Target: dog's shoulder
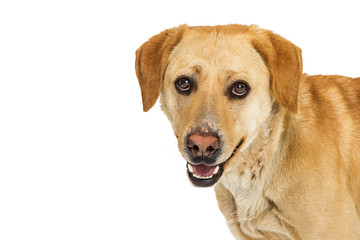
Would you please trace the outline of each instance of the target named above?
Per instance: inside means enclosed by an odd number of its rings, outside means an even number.
[[[318,75],[312,76],[304,75],[300,85],[298,100],[299,100],[299,114],[297,115],[297,119],[302,120],[306,120],[308,124],[313,123],[317,126],[327,126],[336,124],[336,126],[342,125],[343,121],[347,119],[351,120],[353,124],[352,125],[356,129],[360,129],[360,78],[352,78],[335,75]]]

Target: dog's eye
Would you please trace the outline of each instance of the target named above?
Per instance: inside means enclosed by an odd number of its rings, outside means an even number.
[[[177,79],[175,83],[176,88],[178,91],[183,93],[188,92],[191,90],[191,83],[189,79],[184,77],[180,77],[182,78]]]
[[[247,85],[248,84],[242,81],[238,81],[240,82],[236,82],[232,87],[231,92],[234,96],[242,98],[246,96],[249,90],[249,86]]]

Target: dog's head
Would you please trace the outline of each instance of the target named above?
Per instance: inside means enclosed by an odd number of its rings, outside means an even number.
[[[249,26],[233,25],[209,27],[191,27],[184,25],[179,27],[167,30],[153,37],[136,51],[136,72],[140,84],[144,111],[148,111],[153,106],[160,95],[162,108],[170,121],[178,141],[180,152],[187,161],[189,179],[197,186],[211,186],[219,180],[224,170],[242,149],[254,140],[257,132],[270,116],[274,103],[279,103],[285,111],[292,113],[297,112],[297,98],[300,79],[302,75],[302,69],[301,50],[287,40],[269,31],[260,29],[253,25]]]

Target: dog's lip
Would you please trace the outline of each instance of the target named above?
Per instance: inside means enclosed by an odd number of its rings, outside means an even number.
[[[192,164],[188,162],[187,165],[187,173],[190,180],[195,186],[202,187],[209,187],[214,185],[221,177],[224,171],[224,167],[226,163],[230,161],[237,152],[240,147],[243,143],[244,142],[244,138],[242,138],[229,157],[228,159],[223,162],[215,165],[207,165],[202,163],[200,164]]]
[[[245,138],[242,138],[233,150],[233,151],[229,157],[224,163],[227,162],[232,159],[235,154],[236,154],[238,150],[243,144],[245,140]]]

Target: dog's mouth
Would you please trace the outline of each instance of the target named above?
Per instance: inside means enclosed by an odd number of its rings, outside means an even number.
[[[244,141],[244,139],[242,139],[239,143],[234,149],[232,153],[229,158],[225,161],[219,164],[215,165],[207,165],[202,163],[200,164],[192,164],[188,162],[187,165],[187,173],[190,180],[195,186],[202,187],[209,187],[214,185],[221,177],[224,171],[224,165],[233,157]]]
[[[187,170],[188,176],[191,181],[195,186],[202,187],[208,187],[214,185],[220,178],[223,172],[225,161],[224,163],[218,164],[219,165],[210,166],[203,164],[194,165],[189,163],[187,163]]]

